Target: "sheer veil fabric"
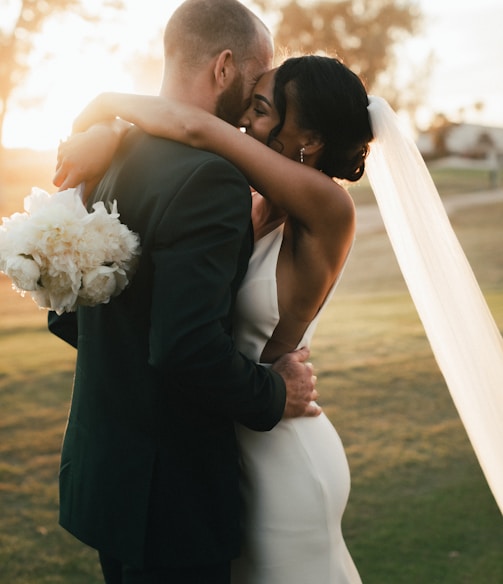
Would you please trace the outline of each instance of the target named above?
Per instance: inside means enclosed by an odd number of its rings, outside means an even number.
[[[440,197],[427,168],[414,142],[400,130],[398,117],[383,98],[371,96],[368,109],[374,137],[366,166],[367,172],[386,229],[401,270],[435,356],[490,488],[503,514],[503,341],[474,275],[449,221]]]

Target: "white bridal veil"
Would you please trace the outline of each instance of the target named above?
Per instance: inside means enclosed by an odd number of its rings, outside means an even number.
[[[371,97],[368,109],[374,137],[367,163],[367,174],[373,190],[390,240],[403,275],[438,364],[488,483],[503,514],[503,341],[468,262],[452,228],[431,176],[414,142],[400,130],[397,116],[383,98]]]

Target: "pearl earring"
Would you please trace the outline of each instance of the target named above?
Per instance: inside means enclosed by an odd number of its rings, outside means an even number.
[[[304,163],[304,157],[305,147],[302,147],[300,150],[300,162],[303,163]]]

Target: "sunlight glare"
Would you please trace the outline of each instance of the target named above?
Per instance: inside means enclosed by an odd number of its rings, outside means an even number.
[[[165,0],[146,4],[135,0],[124,0],[127,9],[116,14],[113,19],[103,20],[93,24],[84,22],[77,14],[67,13],[50,18],[35,40],[35,49],[30,58],[30,76],[11,96],[5,120],[3,141],[6,148],[56,149],[59,141],[70,133],[73,119],[92,98],[102,91],[136,91],[128,64],[135,52],[145,52],[150,41],[157,38],[173,10],[180,4],[182,0]],[[398,59],[406,78],[423,71],[417,68],[433,53],[433,71],[418,88],[423,102],[420,115],[426,125],[435,113],[444,113],[454,120],[502,126],[501,99],[503,92],[503,76],[497,74],[503,42],[500,32],[503,7],[498,0],[479,0],[475,3],[464,0],[417,0],[425,16],[424,28],[418,36],[399,47]],[[101,16],[98,0],[81,0],[83,6]],[[10,16],[2,7],[1,27],[5,29]],[[483,108],[473,107],[483,102]],[[114,46],[113,52],[105,46]],[[253,3],[244,1],[254,9]],[[16,6],[8,1],[7,6]]]
[[[31,148],[41,150],[56,149],[59,141],[70,134],[73,120],[88,102],[98,94],[105,91],[133,92],[134,88],[132,76],[127,70],[128,59],[137,51],[147,46],[149,40],[158,33],[166,14],[166,5],[157,8],[162,13],[158,20],[153,20],[151,11],[147,17],[143,6],[143,21],[136,10],[126,11],[108,25],[101,21],[98,25],[84,22],[77,15],[68,13],[48,20],[42,32],[35,40],[35,49],[30,58],[30,74],[25,83],[13,94],[4,126],[4,145],[8,148]],[[105,40],[117,47],[113,53],[105,49]],[[99,26],[102,43],[96,40],[95,26]],[[135,35],[131,34],[131,22],[135,22]],[[170,9],[174,8],[180,2],[172,2]]]

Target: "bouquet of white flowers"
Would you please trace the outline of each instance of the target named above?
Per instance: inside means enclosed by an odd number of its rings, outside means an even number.
[[[108,303],[111,297],[116,296],[125,288],[136,266],[140,252],[139,237],[119,221],[116,200],[108,213],[103,202],[94,203],[92,212],[88,213],[80,197],[80,187],[51,194],[34,187],[31,194],[24,201],[25,213],[15,213],[8,218],[4,218],[0,230],[0,270],[11,278],[14,289],[23,295],[28,291],[39,307],[54,310],[59,314],[75,311],[78,305],[92,306],[102,303]]]

